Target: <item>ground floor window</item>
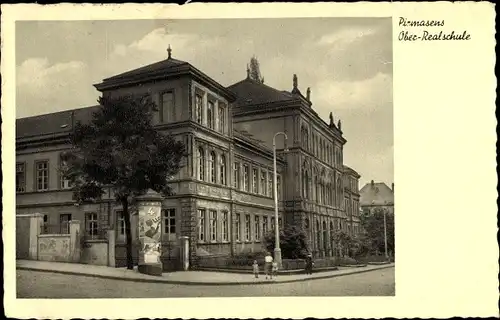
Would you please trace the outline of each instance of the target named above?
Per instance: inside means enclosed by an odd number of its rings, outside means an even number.
[[[210,210],[210,222],[209,220],[210,226],[209,224],[210,239],[213,243],[214,242],[217,240],[217,211],[214,210]]]
[[[164,226],[164,233],[166,240],[167,240],[171,241],[176,239],[176,210],[172,208],[168,209],[163,210]]]
[[[223,211],[225,212],[222,212],[222,229],[221,231],[222,241],[228,241],[229,228],[227,227],[229,226],[228,221],[228,215],[229,215],[227,211]]]
[[[85,216],[86,223],[85,224],[86,230],[86,234],[87,238],[91,239],[95,239],[98,238],[98,214],[95,212],[87,212]]]
[[[255,240],[258,241],[259,241],[261,237],[260,231],[260,218],[259,216],[255,216],[254,218],[255,232]]]
[[[250,215],[245,215],[245,239],[246,241],[250,241],[250,232],[251,228]]]
[[[60,234],[69,234],[70,232],[69,222],[72,220],[72,216],[73,215],[64,213],[65,214],[60,214]]]
[[[205,209],[198,209],[198,240],[201,241],[205,241],[205,213],[206,213]]]
[[[240,241],[241,239],[241,217],[239,213],[237,214],[235,214],[235,239],[236,241]]]
[[[116,211],[117,221],[117,236],[120,236],[125,237],[125,223],[123,211],[119,210],[121,211]]]

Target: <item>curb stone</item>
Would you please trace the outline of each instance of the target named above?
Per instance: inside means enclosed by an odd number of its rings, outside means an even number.
[[[379,268],[366,270],[354,270],[353,272],[340,274],[334,274],[322,276],[278,281],[267,281],[261,280],[253,282],[210,282],[190,281],[168,280],[150,279],[126,278],[110,275],[88,274],[70,271],[57,270],[53,270],[29,267],[24,267],[20,266],[15,269],[18,270],[22,270],[61,274],[82,276],[86,277],[108,279],[134,282],[153,283],[176,284],[188,285],[207,286],[234,286],[257,285],[267,284],[267,285],[279,283],[290,283],[307,281],[312,280],[318,280],[362,273],[390,268],[395,266],[389,265],[391,266],[384,266]]]

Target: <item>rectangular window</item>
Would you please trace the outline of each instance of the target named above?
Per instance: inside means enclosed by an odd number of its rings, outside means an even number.
[[[245,164],[244,167],[244,175],[243,179],[244,191],[249,191],[249,166]]]
[[[166,92],[161,95],[160,97],[161,101],[160,102],[160,121],[163,122],[171,122],[175,121],[175,113],[174,98],[174,94],[171,90],[170,92]]]
[[[266,194],[267,172],[263,170],[260,173],[260,193],[264,195]]]
[[[219,161],[220,159],[219,168],[220,182],[222,185],[226,185],[226,157],[223,155],[221,155]]]
[[[218,130],[220,133],[224,133],[226,124],[225,123],[225,108],[219,104],[218,111]]]
[[[265,216],[263,218],[263,235],[266,235],[268,231],[268,218],[269,217]]]
[[[60,188],[63,189],[69,189],[72,187],[71,184],[70,180],[65,176],[65,173],[68,168],[68,166],[67,162],[62,159],[60,159]]]
[[[261,237],[260,218],[259,216],[255,216],[254,219],[255,236],[255,240],[258,241],[259,241]]]
[[[237,189],[241,188],[240,187],[240,164],[237,162],[234,163],[233,172],[233,187]]]
[[[207,111],[207,125],[210,129],[214,129],[214,119],[215,107],[213,102],[211,101],[208,102]]]
[[[269,172],[268,179],[267,196],[273,197],[274,196],[273,179],[273,173]]]
[[[39,191],[43,191],[48,190],[48,185],[49,165],[48,161],[37,161],[35,165],[36,167],[36,190]]]
[[[273,216],[271,219],[271,229],[274,230],[275,230],[275,219]]]
[[[257,182],[258,184],[258,170],[255,168],[253,168],[252,171],[252,192],[257,193],[258,191]]]
[[[72,219],[72,215],[70,214],[60,214],[60,234],[69,234],[70,232],[69,227],[69,223]]]
[[[251,228],[250,215],[245,215],[245,239],[246,241],[250,241],[250,234]]]
[[[203,122],[203,99],[201,95],[197,94],[196,93],[195,100],[195,115],[196,119],[195,119],[197,123],[202,124]]]
[[[206,213],[205,209],[198,209],[198,237],[199,241],[205,241],[205,213]]]
[[[125,236],[125,223],[123,211],[116,211],[117,221],[117,235],[120,236]]]
[[[222,213],[222,231],[221,229],[222,235],[222,241],[228,241],[229,239],[228,234],[229,236],[229,229],[228,213],[229,212],[225,211],[223,212]]]
[[[171,241],[176,239],[176,210],[172,208],[171,209],[167,209],[163,210],[164,224],[164,234],[167,240]]]
[[[241,239],[241,216],[239,213],[235,215],[235,239],[236,241],[240,241]]]
[[[210,216],[210,229],[209,227],[210,235],[210,240],[213,242],[217,241],[217,211],[213,210],[210,210],[209,214]]]
[[[87,212],[85,218],[86,218],[86,222],[85,227],[86,225],[86,234],[89,239],[96,239],[98,236],[98,217],[97,213],[93,212]]]
[[[25,163],[16,163],[16,192],[25,192],[26,190],[26,172]]]

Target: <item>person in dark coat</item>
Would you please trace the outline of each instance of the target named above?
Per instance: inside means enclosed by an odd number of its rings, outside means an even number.
[[[312,274],[312,270],[313,264],[312,255],[310,254],[308,254],[306,258],[306,274]]]

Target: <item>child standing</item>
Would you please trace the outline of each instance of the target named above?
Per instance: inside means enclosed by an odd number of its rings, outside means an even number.
[[[274,261],[272,264],[272,268],[271,279],[274,274],[275,278],[277,276],[278,268],[277,262]]]
[[[253,271],[255,278],[258,278],[259,272],[259,266],[256,259],[255,261],[254,259],[253,266]]]

